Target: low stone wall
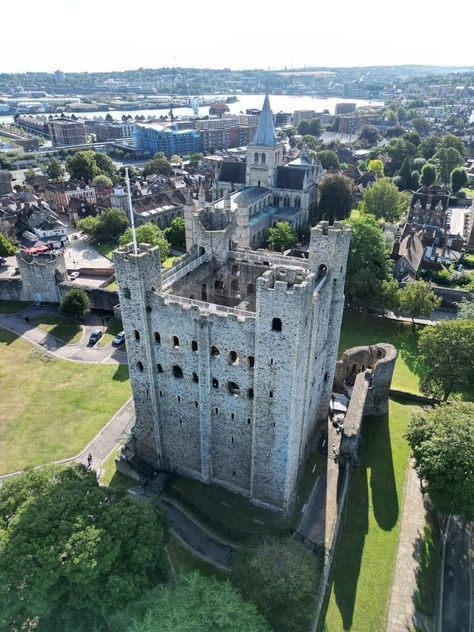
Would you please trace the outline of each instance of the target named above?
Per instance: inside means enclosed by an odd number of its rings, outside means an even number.
[[[85,286],[80,287],[85,291],[89,298],[91,303],[91,309],[113,312],[119,301],[118,296],[118,292],[114,291],[110,291],[100,288]],[[73,283],[67,282],[60,283],[59,289],[62,297],[67,291],[73,288],[79,287]]]
[[[21,293],[22,287],[22,282],[20,278],[13,279],[9,278],[4,279],[0,279],[0,300],[9,300],[16,301],[20,300]]]
[[[442,299],[442,306],[447,307],[455,307],[455,304],[460,302],[464,299],[469,300],[474,300],[474,294],[468,291],[438,286],[433,286],[433,290],[436,295]]]

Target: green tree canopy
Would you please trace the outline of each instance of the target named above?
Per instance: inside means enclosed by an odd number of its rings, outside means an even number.
[[[173,170],[171,166],[167,160],[163,157],[155,157],[146,163],[143,168],[143,176],[147,176],[153,174],[161,175],[169,177],[173,175]]]
[[[473,465],[474,445],[474,404],[465,402],[453,402],[428,411],[418,413],[412,417],[407,429],[406,436],[412,451],[416,467],[424,492],[428,493],[433,503],[442,513],[460,515],[468,521],[474,520],[474,469]]]
[[[66,161],[66,167],[72,179],[84,180],[85,182],[90,183],[96,175],[99,175],[100,170],[95,159],[95,152],[90,150],[79,151],[68,157]]]
[[[207,632],[211,631],[222,632],[270,632],[269,626],[252,603],[245,601],[228,580],[222,580],[212,577],[206,577],[195,571],[179,577],[175,585],[166,588],[158,587],[145,595],[145,614],[141,616],[131,613],[127,616],[119,615],[112,622],[119,632]]]
[[[433,157],[437,150],[439,145],[439,138],[431,136],[422,140],[417,149],[418,155],[428,160]]]
[[[381,288],[380,301],[380,305],[384,312],[387,311],[397,311],[400,306],[400,294],[399,285],[396,279],[390,279],[382,281]]]
[[[286,222],[277,222],[274,227],[272,227],[267,230],[266,239],[267,244],[276,252],[280,252],[289,248],[296,244],[297,238],[290,225]]]
[[[367,170],[376,174],[380,176],[383,176],[384,172],[384,165],[382,160],[378,159],[373,159],[368,162]]]
[[[232,580],[245,598],[254,602],[259,612],[266,618],[274,632],[291,632],[307,629],[311,619],[318,582],[318,570],[316,558],[306,547],[292,539],[284,540],[272,539],[265,539],[254,552],[241,552],[234,565]]]
[[[364,125],[361,129],[358,140],[370,147],[374,146],[377,142],[379,137],[378,129],[373,126],[368,125]]]
[[[4,257],[13,256],[17,249],[15,245],[2,233],[0,233],[0,256]]]
[[[431,127],[430,123],[427,119],[423,118],[413,118],[411,121],[412,124],[417,133],[422,136],[426,136],[430,133]]]
[[[314,118],[309,121],[309,134],[316,137],[320,136],[322,131],[321,120],[318,118]]]
[[[64,174],[64,170],[62,164],[56,159],[52,159],[48,164],[46,168],[46,173],[49,178],[53,180],[59,180]]]
[[[152,222],[149,222],[142,224],[136,228],[136,234],[137,244],[146,243],[152,246],[158,246],[160,250],[160,258],[162,262],[169,256],[170,249],[169,244],[160,228]],[[131,228],[127,228],[120,238],[120,245],[126,245],[132,241],[132,237]]]
[[[408,131],[410,132],[406,132],[403,136],[403,138],[417,147],[421,144],[421,139],[418,133],[414,131]]]
[[[457,193],[460,189],[466,186],[468,182],[468,178],[467,173],[465,169],[460,167],[456,167],[458,168],[453,169],[450,175],[451,184],[451,188],[453,193]]]
[[[172,247],[177,249],[181,249],[185,248],[185,223],[184,219],[180,217],[176,217],[171,223],[170,226],[164,229],[163,233],[166,239]]]
[[[310,130],[309,121],[307,120],[301,120],[297,127],[298,133],[302,136],[306,136],[304,135],[310,134]]]
[[[95,152],[94,158],[97,165],[100,171],[100,173],[106,175],[111,178],[115,175],[116,169],[114,164],[110,157],[106,154],[102,152]]]
[[[443,148],[438,149],[433,158],[437,165],[439,174],[442,181],[446,184],[449,182],[451,173],[456,167],[461,167],[464,163],[464,159],[457,149],[451,148]]]
[[[173,154],[170,159],[170,163],[175,164],[180,164],[182,161],[182,157],[177,154]]]
[[[364,191],[361,207],[362,211],[372,215],[379,219],[384,219],[388,222],[393,223],[398,222],[408,208],[406,203],[405,196],[401,194],[390,178],[382,177]]]
[[[406,284],[400,291],[400,300],[401,308],[409,312],[413,322],[415,318],[424,315],[429,316],[441,303],[441,299],[438,298],[433,291],[430,284],[422,280],[417,280]]]
[[[165,520],[161,512],[150,503],[141,503],[120,491],[99,487],[95,473],[80,465],[69,467],[52,466],[28,471],[5,482],[0,489],[0,628],[6,630],[27,630],[35,621],[35,628],[55,632],[78,632],[107,629],[108,618],[123,604],[135,600],[147,589],[166,578],[167,564],[164,549],[166,534]]]
[[[88,235],[97,239],[101,239],[117,241],[128,225],[127,218],[123,211],[112,208],[106,208],[98,217],[87,217],[79,220],[77,224],[79,229],[83,230]]]
[[[113,185],[112,181],[107,175],[103,174],[98,174],[100,175],[95,176],[92,182],[92,186],[94,186],[98,191],[102,191],[106,189],[110,189]]]
[[[400,191],[403,191],[415,189],[416,190],[418,182],[418,176],[416,176],[416,181],[412,174],[413,170],[412,167],[412,159],[407,156],[404,160],[399,171],[398,176],[398,187]]]
[[[189,160],[190,164],[190,165],[196,168],[202,160],[203,158],[203,154],[199,152],[198,152],[190,154]]]
[[[331,174],[325,176],[319,186],[320,192],[320,198],[318,206],[318,213],[320,217],[329,221],[339,220],[347,218],[352,210],[353,200],[353,187],[350,179],[339,174]]]
[[[438,144],[439,148],[452,148],[457,150],[462,157],[466,157],[466,149],[463,141],[460,137],[453,134],[445,134],[439,138],[439,142]]]
[[[474,322],[470,320],[453,320],[449,321],[440,321],[434,326],[427,327],[421,332],[419,340],[419,351],[426,372],[422,377],[420,385],[424,393],[447,400],[454,389],[472,386],[472,377],[474,373]]]
[[[392,138],[388,144],[384,148],[390,159],[391,174],[392,174],[399,170],[406,157],[414,157],[417,149],[415,145],[401,137],[396,138]]]
[[[436,180],[437,174],[435,165],[430,163],[426,163],[422,168],[421,175],[421,185],[428,187],[434,184]]]
[[[463,320],[474,320],[474,300],[463,299],[458,303],[456,305],[458,309],[457,318]]]
[[[320,161],[323,168],[328,169],[333,166],[335,169],[339,169],[339,161],[337,155],[335,151],[326,149],[321,151],[317,152],[317,157]]]
[[[60,302],[60,309],[61,313],[74,318],[83,318],[90,309],[90,301],[88,296],[84,290],[80,288],[72,288],[65,293]]]
[[[390,252],[386,245],[379,225],[373,215],[367,214],[362,214],[358,217],[352,217],[346,222],[351,226],[352,230],[347,267],[345,290],[346,298],[349,305],[361,307],[375,307],[379,306],[382,290],[382,282],[390,279],[392,266],[390,258]]]
[[[315,136],[310,134],[307,134],[302,137],[302,142],[307,145],[309,149],[315,150],[319,147],[317,146],[319,145],[318,140]]]

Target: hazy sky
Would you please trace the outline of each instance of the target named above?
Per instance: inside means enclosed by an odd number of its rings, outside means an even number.
[[[178,66],[248,68],[273,68],[312,66],[397,65],[401,64],[474,65],[474,49],[471,33],[474,16],[474,0],[437,5],[433,0],[356,1],[352,0],[302,0],[298,2],[259,0],[202,0],[198,2],[163,0],[28,0],[13,2],[5,0],[0,9],[0,72],[49,71],[101,71],[151,67],[172,66],[174,57]]]

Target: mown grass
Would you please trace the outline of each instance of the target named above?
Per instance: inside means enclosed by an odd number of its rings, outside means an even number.
[[[112,260],[112,254],[114,250],[118,248],[118,243],[104,240],[99,242],[92,242],[93,247],[95,247],[102,255],[111,260]]]
[[[106,328],[102,337],[99,342],[99,346],[103,347],[112,342],[116,335],[123,330],[123,325],[121,320],[111,317],[107,322]]]
[[[74,456],[84,447],[127,400],[130,396],[130,386],[127,366],[80,363],[58,359],[34,346],[10,332],[0,328],[0,474],[6,473],[68,457]]]
[[[403,493],[410,447],[403,436],[411,414],[415,407],[402,404],[391,400],[388,417],[367,418],[364,422],[361,466],[353,472],[342,530],[338,542],[335,556],[330,599],[326,617],[325,632],[340,632],[348,630],[355,632],[378,632],[385,630],[398,543],[403,503]]]
[[[41,316],[30,317],[28,321],[29,323],[50,334],[62,341],[69,344],[77,344],[81,340],[83,333],[83,328],[81,324],[71,319],[58,315],[39,315]]]
[[[31,302],[24,301],[2,300],[0,303],[0,314],[14,314],[24,310],[31,306]]]

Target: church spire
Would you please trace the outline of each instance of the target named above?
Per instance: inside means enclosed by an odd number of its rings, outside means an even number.
[[[268,94],[266,94],[261,114],[260,115],[256,132],[251,145],[267,146],[271,147],[275,146],[278,142],[275,131],[272,112],[270,106]]]

